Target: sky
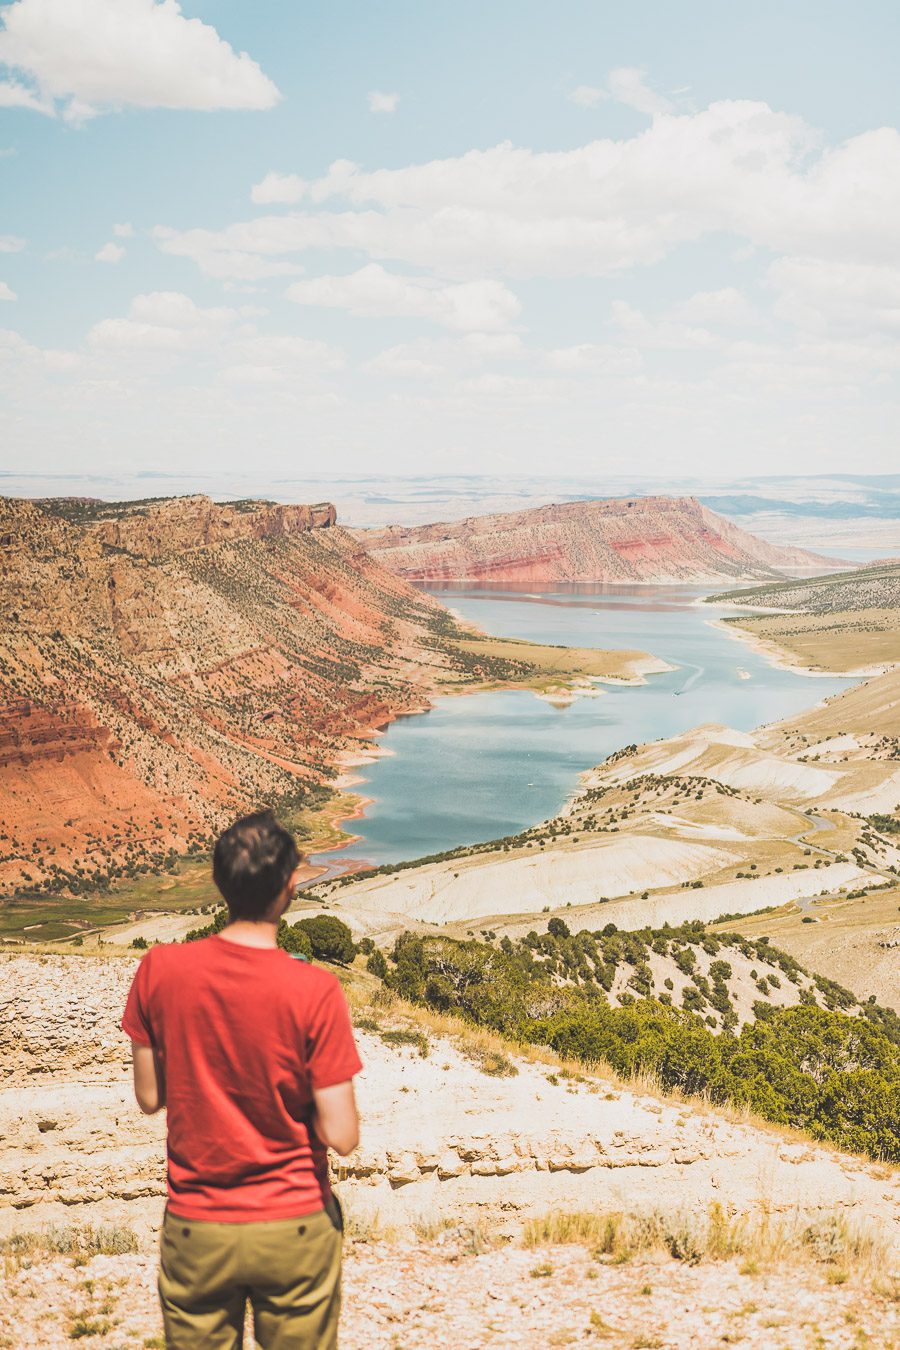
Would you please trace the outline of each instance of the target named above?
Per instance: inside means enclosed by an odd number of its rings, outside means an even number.
[[[65,482],[122,472],[281,476],[345,474],[725,475],[896,471],[900,397],[900,7],[892,0],[757,3],[537,0],[306,0],[15,0],[0,4],[0,473],[57,475]]]

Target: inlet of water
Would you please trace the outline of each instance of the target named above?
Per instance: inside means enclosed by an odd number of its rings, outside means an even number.
[[[391,753],[353,771],[358,791],[370,801],[363,817],[349,827],[361,837],[344,851],[315,855],[314,860],[333,869],[338,862],[393,863],[515,833],[557,812],[576,788],[579,774],[624,745],[671,736],[702,723],[719,722],[743,731],[790,716],[849,686],[847,677],[812,677],[776,667],[751,646],[730,636],[710,621],[738,611],[696,604],[709,590],[684,586],[570,586],[539,592],[447,588],[435,592],[454,612],[491,634],[562,645],[643,650],[676,667],[637,686],[600,685],[601,695],[557,708],[528,691],[504,691],[439,697],[429,712],[392,723],[379,743]]]

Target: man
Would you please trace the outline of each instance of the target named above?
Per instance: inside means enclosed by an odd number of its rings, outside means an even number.
[[[229,922],[220,933],[189,944],[156,946],[140,961],[121,1025],[132,1041],[135,1095],[141,1110],[150,1115],[167,1106],[168,1201],[162,1233],[159,1287],[168,1350],[241,1350],[246,1299],[252,1303],[256,1341],[266,1350],[326,1350],[337,1345],[342,1241],[340,1211],[329,1186],[327,1148],[348,1155],[358,1144],[358,1120],[352,1080],[361,1067],[342,990],[335,976],[277,948],[277,927],[294,894],[300,855],[292,836],[266,811],[238,819],[218,840],[213,854],[213,878],[228,907]]]

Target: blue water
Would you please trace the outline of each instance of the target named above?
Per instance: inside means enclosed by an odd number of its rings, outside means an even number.
[[[393,753],[355,771],[363,781],[357,790],[372,800],[363,819],[351,825],[361,840],[339,854],[317,855],[322,862],[362,860],[374,865],[405,860],[517,832],[557,812],[576,788],[579,774],[622,746],[669,736],[705,722],[719,722],[743,730],[786,717],[846,688],[851,681],[837,677],[811,677],[776,669],[750,646],[709,625],[711,619],[738,611],[693,603],[709,589],[680,586],[573,586],[540,593],[452,589],[434,591],[453,611],[492,634],[574,646],[637,649],[661,658],[677,668],[633,687],[603,685],[600,698],[580,698],[568,707],[556,708],[528,691],[508,691],[439,697],[431,711],[391,723],[380,743]]]

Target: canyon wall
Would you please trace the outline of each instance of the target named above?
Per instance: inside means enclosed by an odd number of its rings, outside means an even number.
[[[774,546],[744,531],[692,498],[649,497],[556,504],[518,512],[467,518],[461,521],[414,527],[395,526],[356,532],[373,554],[395,573],[412,579],[432,581],[456,580],[531,585],[560,581],[612,583],[633,581],[658,582],[715,581],[739,577],[769,578],[786,571],[832,570],[836,564],[800,549]]]
[[[357,540],[337,525],[334,507],[243,502],[219,506],[203,496],[131,505],[0,500],[0,596],[5,617],[0,652],[0,895],[24,886],[38,893],[72,893],[93,882],[162,866],[169,850],[199,849],[228,818],[264,803],[290,808],[328,777],[343,748],[399,711],[421,706],[446,664],[434,636],[444,611],[370,558]]]

